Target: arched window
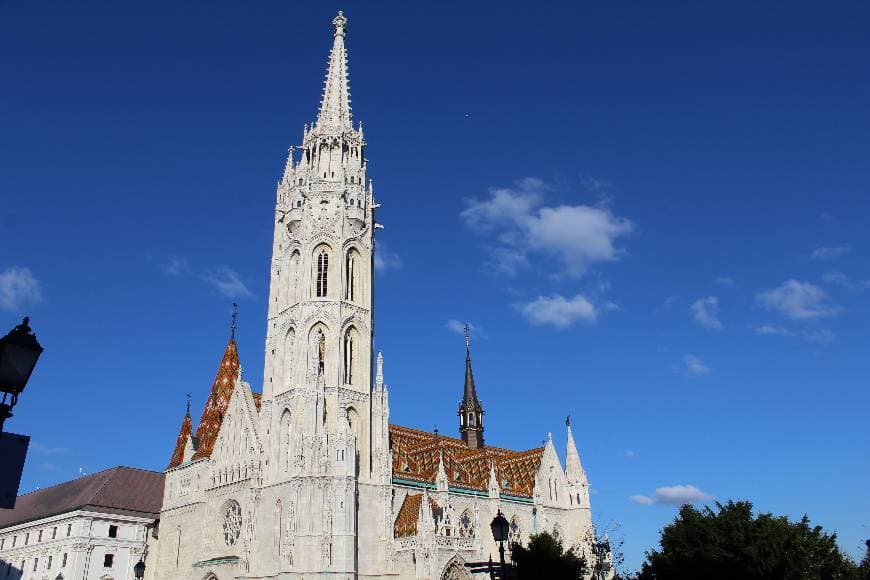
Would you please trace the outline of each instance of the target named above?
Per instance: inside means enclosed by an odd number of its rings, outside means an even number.
[[[475,537],[475,532],[473,518],[467,509],[462,514],[459,519],[458,533],[460,537],[466,537],[471,538]]]
[[[352,301],[357,301],[363,298],[361,272],[360,268],[362,261],[359,252],[354,248],[350,248],[345,256],[344,271],[345,284],[344,299]]]
[[[520,544],[522,539],[520,526],[518,520],[516,516],[513,516],[510,522],[509,533],[509,545]]]
[[[349,328],[345,334],[344,345],[344,374],[343,376],[345,384],[354,384],[355,362],[356,353],[355,352],[356,345],[354,339],[355,332],[353,328]]]
[[[299,271],[300,255],[298,251],[294,251],[290,256],[289,267],[287,271],[287,304],[285,305],[289,306],[297,302],[299,298],[297,293],[297,289],[299,286]]]
[[[326,297],[328,290],[328,254],[325,250],[321,250],[317,256],[316,271],[316,297]]]
[[[292,445],[291,418],[291,414],[289,410],[285,410],[281,417],[279,432],[279,468],[285,472],[289,472],[291,461],[290,455]]]
[[[242,526],[242,511],[240,505],[236,502],[231,500],[225,504],[223,515],[223,533],[225,544],[231,547],[237,543],[241,534]]]

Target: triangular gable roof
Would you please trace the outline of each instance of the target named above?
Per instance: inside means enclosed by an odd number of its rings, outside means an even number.
[[[175,448],[172,455],[167,469],[171,469],[183,463],[185,459],[184,454],[188,439],[192,433],[192,422],[189,412],[186,413],[181,425]]]
[[[79,509],[86,508],[142,513],[157,516],[162,506],[164,483],[164,477],[162,473],[127,467],[119,466],[17,497],[14,510],[0,510],[0,528],[57,515]]]
[[[233,391],[240,364],[235,339],[231,338],[226,348],[197,428],[196,435],[197,448],[191,460],[210,457]]]

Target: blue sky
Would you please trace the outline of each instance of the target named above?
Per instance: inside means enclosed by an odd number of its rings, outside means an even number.
[[[71,3],[0,1],[0,192],[0,324],[5,330],[28,312],[46,351],[7,429],[33,435],[23,491],[121,463],[162,470],[169,458],[188,393],[199,413],[228,337],[230,302],[240,302],[238,341],[247,380],[261,384],[274,189],[287,153],[316,113],[330,42],[330,20],[339,7],[349,16],[349,66],[355,118],[365,123],[371,174],[382,206],[375,345],[383,351],[395,423],[456,431],[455,410],[462,386],[464,346],[456,321],[475,325],[472,352],[490,443],[517,448],[536,447],[550,430],[564,449],[564,416],[571,413],[578,446],[593,487],[593,508],[598,521],[620,523],[629,567],[637,566],[683,498],[751,499],[759,509],[809,518],[839,533],[842,547],[856,555],[870,532],[867,365],[870,304],[870,234],[867,227],[870,138],[869,6],[863,2],[801,3],[393,3]]]

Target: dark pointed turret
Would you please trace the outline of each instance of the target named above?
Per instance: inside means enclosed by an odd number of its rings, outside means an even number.
[[[459,407],[460,429],[461,439],[472,449],[481,449],[484,445],[484,429],[483,420],[484,410],[477,396],[473,374],[470,353],[469,327],[466,323],[465,329],[466,349],[466,363],[464,389],[463,397]]]

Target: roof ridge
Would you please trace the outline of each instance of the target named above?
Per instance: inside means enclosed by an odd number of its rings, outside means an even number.
[[[93,478],[105,472],[113,469],[117,469],[118,465],[114,467],[106,468],[96,472],[78,477],[77,478],[57,483],[46,487],[42,487],[20,495],[18,496],[19,498],[48,490],[88,478]]]

